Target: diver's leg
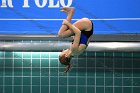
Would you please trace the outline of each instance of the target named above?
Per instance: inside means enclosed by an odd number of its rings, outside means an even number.
[[[61,26],[59,31],[58,34],[59,37],[69,37],[75,34],[68,28],[69,27],[63,24],[61,25],[63,26]],[[65,7],[60,10],[60,11],[64,12],[68,15],[67,16],[66,20],[70,22],[71,22],[72,17],[74,13],[74,10],[76,9],[72,8]]]

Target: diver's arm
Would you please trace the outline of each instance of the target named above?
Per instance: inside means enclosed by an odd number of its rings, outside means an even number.
[[[63,25],[69,26],[67,27],[75,33],[76,36],[76,34],[80,34],[81,32],[79,29],[72,24],[66,20],[64,20],[62,24]]]
[[[78,51],[80,39],[81,33],[81,31],[76,27],[66,20],[64,20],[63,25],[67,25],[69,28],[70,30],[71,28],[71,32],[72,30],[75,34],[73,44],[71,45],[71,49],[73,52]]]

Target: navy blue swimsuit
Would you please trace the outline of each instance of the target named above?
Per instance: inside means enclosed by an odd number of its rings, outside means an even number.
[[[89,38],[93,33],[93,24],[91,20],[92,25],[92,29],[89,31],[82,30],[81,33],[80,40],[79,44],[86,44],[84,45],[88,46],[87,43]]]

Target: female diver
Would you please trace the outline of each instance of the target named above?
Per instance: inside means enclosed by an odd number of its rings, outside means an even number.
[[[69,36],[74,36],[74,38],[70,47],[71,48],[62,51],[59,56],[59,60],[61,64],[66,65],[66,70],[65,72],[69,71],[69,70],[71,66],[70,61],[72,58],[73,57],[79,55],[84,52],[88,45],[90,40],[91,40],[93,33],[93,24],[91,20],[87,18],[83,18],[77,21],[73,24],[71,24],[71,20],[75,10],[75,8],[64,7],[59,11],[63,12],[67,14],[67,18],[62,23],[62,25],[58,33],[58,36],[64,38],[71,37]]]

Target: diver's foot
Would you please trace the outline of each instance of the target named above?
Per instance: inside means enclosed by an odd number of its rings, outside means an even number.
[[[75,10],[75,8],[73,7],[62,7],[64,8],[60,8],[62,9],[59,11],[64,12],[69,15],[73,15]]]

